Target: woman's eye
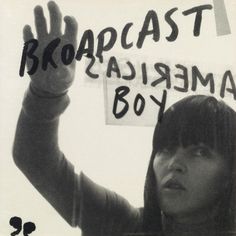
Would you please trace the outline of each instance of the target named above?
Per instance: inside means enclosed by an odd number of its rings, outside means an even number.
[[[195,148],[193,151],[194,156],[201,157],[210,158],[211,156],[210,150],[208,148],[204,147],[197,147],[199,148]]]
[[[172,152],[172,150],[167,148],[163,149],[161,152],[161,154],[166,155],[170,155]]]

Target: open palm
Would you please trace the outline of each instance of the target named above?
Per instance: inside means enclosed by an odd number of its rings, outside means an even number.
[[[31,83],[32,87],[40,93],[44,93],[45,92],[54,95],[58,95],[62,94],[68,90],[72,83],[74,78],[75,72],[75,60],[68,65],[64,65],[61,60],[61,51],[62,47],[66,44],[72,44],[76,49],[77,24],[76,20],[72,17],[68,16],[64,17],[64,20],[66,25],[64,35],[61,31],[62,19],[62,15],[59,8],[54,1],[50,1],[48,4],[48,8],[50,17],[50,31],[47,27],[47,23],[41,6],[36,6],[34,10],[35,24],[37,35],[38,43],[39,43],[34,55],[38,57],[39,61],[39,65],[36,71],[31,77]],[[46,70],[42,70],[42,62],[43,54],[44,50],[52,40],[57,39],[55,38],[60,38],[60,42],[58,46],[55,50],[52,55],[53,61],[55,62],[56,68],[49,63]],[[24,40],[26,42],[34,38],[33,34],[29,25],[25,25],[23,32]],[[28,68],[31,68],[32,64],[32,60],[28,58],[27,63]]]

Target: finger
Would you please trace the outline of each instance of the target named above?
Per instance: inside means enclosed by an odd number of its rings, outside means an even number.
[[[25,25],[25,27],[23,29],[23,38],[25,43],[32,39],[34,39],[34,37],[30,26],[29,25]],[[26,63],[27,61],[27,68],[31,68],[32,66],[32,62],[33,64],[32,60],[29,60],[27,56]]]
[[[77,22],[74,17],[69,16],[65,16],[67,17],[64,17],[65,24],[66,24],[65,28],[65,32],[64,36],[65,40],[69,41],[70,42],[75,46],[76,46],[76,40],[78,28],[78,26]]]
[[[31,28],[29,25],[25,25],[25,27],[23,29],[23,38],[25,42],[26,42],[34,38]]]
[[[50,17],[50,34],[52,34],[54,36],[60,36],[61,34],[62,15],[58,6],[55,2],[51,1],[48,4],[49,13]]]
[[[34,10],[35,22],[36,30],[37,34],[37,38],[39,39],[44,38],[47,36],[47,27],[46,20],[44,16],[43,10],[41,6],[36,6]]]

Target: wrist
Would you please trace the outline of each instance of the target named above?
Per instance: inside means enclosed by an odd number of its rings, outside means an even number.
[[[67,94],[68,90],[67,90],[64,92],[59,94],[55,94],[50,92],[44,91],[40,89],[39,89],[32,84],[32,81],[29,86],[30,91],[36,96],[42,98],[55,98],[63,96]]]
[[[42,93],[42,91],[39,93],[30,85],[27,91],[26,91],[23,103],[23,109],[24,111],[30,118],[38,120],[49,121],[53,120],[59,117],[65,110],[69,104],[70,100],[68,95],[66,91],[64,94],[56,95],[45,92]]]

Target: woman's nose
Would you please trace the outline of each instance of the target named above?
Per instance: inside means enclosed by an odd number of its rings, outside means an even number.
[[[176,151],[170,159],[168,165],[168,169],[171,171],[175,171],[181,173],[185,173],[187,170],[187,166],[185,162],[185,160],[184,153],[183,153],[180,151]]]

